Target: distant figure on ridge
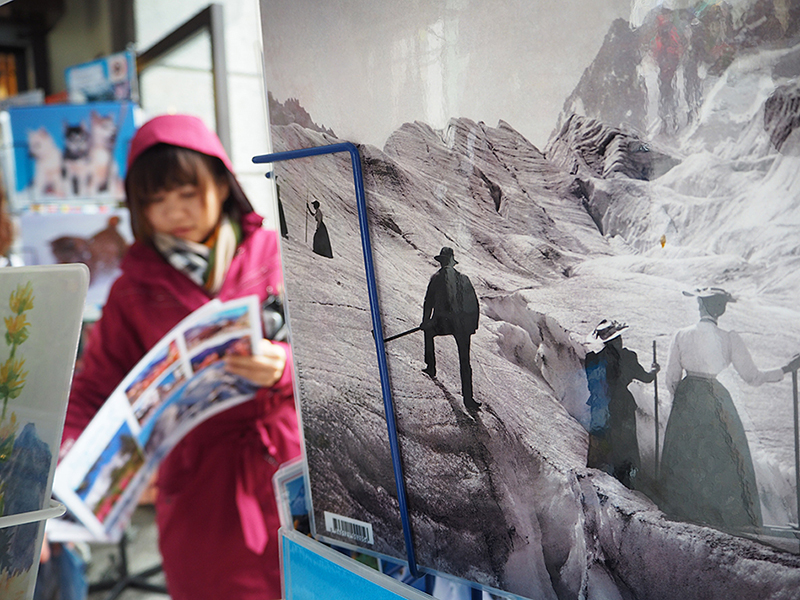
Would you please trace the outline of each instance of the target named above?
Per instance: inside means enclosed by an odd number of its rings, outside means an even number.
[[[720,288],[708,287],[683,294],[698,298],[700,321],[694,325],[677,331],[671,345],[664,381],[672,394],[672,407],[664,436],[660,483],[663,496],[660,508],[673,518],[730,529],[762,525],[762,514],[754,467],[745,431],[729,392],[717,379],[717,375],[732,363],[740,376],[748,383],[755,386],[768,382],[777,382],[800,365],[800,356],[796,356],[783,367],[762,371],[757,368],[741,337],[737,333],[718,328],[717,319],[724,314],[727,304],[735,301],[732,295]]]
[[[626,324],[603,319],[588,338],[591,344],[603,343],[602,347],[586,353],[585,367],[590,395],[588,402],[591,410],[590,441],[587,466],[603,470],[611,474],[628,488],[634,489],[637,475],[641,468],[635,417],[636,403],[627,386],[635,379],[647,383],[652,382],[660,368],[657,363],[653,363],[650,371],[646,371],[639,362],[636,353],[623,347],[621,332],[627,328]]]
[[[313,239],[313,252],[321,256],[333,259],[333,255],[327,228],[323,221],[323,213],[320,207],[319,201],[313,201],[310,208],[307,203],[307,209],[310,214],[315,217],[316,224],[316,228]]]
[[[420,328],[424,331],[425,339],[424,351],[426,367],[423,371],[432,378],[436,376],[436,364],[434,340],[435,336],[452,335],[455,339],[458,350],[462,391],[465,407],[470,411],[477,411],[481,405],[473,399],[472,372],[470,361],[470,350],[471,336],[478,329],[479,313],[478,299],[469,278],[455,270],[456,262],[452,248],[443,247],[438,255],[434,257],[442,266],[432,277],[428,285],[424,301],[422,322]]]

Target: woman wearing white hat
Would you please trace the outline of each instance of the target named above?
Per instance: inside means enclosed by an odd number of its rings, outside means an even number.
[[[722,288],[703,288],[684,295],[698,297],[700,321],[694,325],[677,331],[671,345],[665,380],[673,398],[672,408],[665,432],[661,469],[662,509],[672,517],[734,530],[761,524],[761,509],[751,455],[743,426],[727,389],[715,377],[731,364],[747,383],[757,386],[763,383],[780,381],[785,373],[797,368],[798,356],[784,367],[762,371],[757,369],[740,335],[717,327],[717,320],[725,311],[727,304],[736,300]]]

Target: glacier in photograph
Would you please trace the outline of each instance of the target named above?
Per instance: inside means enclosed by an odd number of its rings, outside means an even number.
[[[437,376],[426,375],[423,332],[413,332],[386,343],[417,560],[421,566],[528,598],[793,598],[800,587],[798,540],[779,532],[797,522],[791,377],[754,387],[728,366],[717,379],[729,391],[747,437],[764,528],[736,529],[673,520],[663,513],[656,470],[656,430],[662,444],[673,398],[663,378],[674,333],[699,321],[698,300],[683,293],[710,286],[724,289],[736,299],[719,319],[720,329],[738,332],[760,370],[785,365],[800,349],[800,116],[800,4],[760,0],[756,2],[634,2],[630,21],[614,21],[599,52],[567,99],[545,147],[538,148],[504,120],[493,126],[454,115],[442,130],[421,121],[404,123],[380,147],[360,145],[384,338],[419,327],[427,287],[443,248],[453,248],[456,267],[474,285],[481,311],[478,329],[471,337],[472,382],[479,412],[464,408],[458,349],[451,335],[436,338]],[[405,557],[379,382],[349,157],[338,155],[276,164],[287,229],[282,249],[316,532],[335,540],[324,528],[324,511],[372,524],[376,554]],[[586,467],[591,417],[585,363],[587,339],[603,319],[624,322],[623,342],[649,370],[655,348],[662,370],[656,383],[631,382],[641,465],[633,490],[602,470]],[[274,151],[337,143],[336,122],[317,127],[297,100],[284,104],[272,98],[271,114]],[[315,236],[323,220],[333,258],[314,253]]]

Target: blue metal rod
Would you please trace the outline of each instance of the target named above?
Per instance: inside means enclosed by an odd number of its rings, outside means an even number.
[[[396,424],[395,413],[389,379],[382,328],[369,232],[367,211],[360,157],[357,147],[351,141],[326,146],[314,147],[256,156],[252,160],[255,164],[272,163],[314,156],[343,152],[350,152],[354,181],[361,238],[374,338],[376,346],[379,371],[395,480],[407,554],[409,571],[414,578],[420,577],[416,562],[406,495]]]

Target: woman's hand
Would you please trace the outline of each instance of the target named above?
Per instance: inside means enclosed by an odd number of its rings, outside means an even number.
[[[40,564],[48,563],[51,558],[51,548],[47,538],[47,534],[45,532],[43,539],[42,545],[40,553]]]
[[[279,381],[285,369],[287,359],[285,349],[281,346],[263,338],[259,344],[257,355],[247,356],[230,355],[225,357],[225,365],[228,372],[242,377],[260,387],[271,387]]]
[[[650,373],[652,374],[656,374],[661,371],[659,370],[661,369],[660,364],[654,361],[651,365],[651,369]]]
[[[146,489],[143,492],[138,501],[138,505],[154,505],[156,501],[158,492],[157,484],[158,476],[158,471],[156,470],[151,476]]]

